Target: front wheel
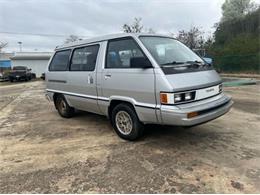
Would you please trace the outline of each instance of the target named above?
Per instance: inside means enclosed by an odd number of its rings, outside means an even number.
[[[60,115],[61,116],[65,118],[71,118],[74,114],[75,110],[74,112],[74,108],[69,106],[66,100],[63,95],[59,95],[56,99],[55,102],[55,106],[58,111],[58,112]]]
[[[136,113],[134,109],[130,105],[123,103],[122,103],[118,105],[112,110],[111,119],[112,124],[117,134],[122,138],[128,140],[133,140],[131,141],[138,139],[143,133],[144,129],[144,125],[140,122]]]

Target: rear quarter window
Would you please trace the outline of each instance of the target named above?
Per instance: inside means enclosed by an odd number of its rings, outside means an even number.
[[[65,51],[60,51],[56,52],[51,62],[49,67],[49,71],[66,71],[68,69],[69,59],[71,51],[72,50],[63,50]]]

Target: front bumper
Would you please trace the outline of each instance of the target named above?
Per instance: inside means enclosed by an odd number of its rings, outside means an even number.
[[[219,117],[223,115],[229,111],[233,104],[232,98],[227,96],[222,93],[214,97],[203,100],[196,102],[181,105],[175,106],[166,105],[162,105],[160,109],[161,113],[161,115],[162,123],[166,125],[189,126],[197,125],[214,119]],[[192,112],[198,112],[199,114],[200,115],[190,118],[187,117],[187,114]]]

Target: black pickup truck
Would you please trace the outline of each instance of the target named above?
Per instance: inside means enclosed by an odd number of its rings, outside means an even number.
[[[14,66],[10,72],[9,73],[9,81],[13,82],[14,80],[18,81],[23,80],[28,81],[32,79],[33,77],[33,73],[31,73],[31,69],[29,69],[25,66]]]

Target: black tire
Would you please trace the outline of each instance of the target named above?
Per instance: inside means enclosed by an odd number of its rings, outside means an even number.
[[[13,83],[13,79],[9,79],[11,83],[12,81]]]
[[[61,117],[67,118],[71,118],[74,114],[75,111],[73,107],[70,107],[63,95],[58,95],[60,96],[56,97],[55,102],[54,101],[55,105],[55,106],[57,110]]]
[[[143,135],[144,127],[144,126],[140,121],[133,107],[132,106],[125,103],[122,103],[118,105],[112,110],[111,117],[111,121],[112,125],[119,137],[123,138],[124,139],[132,141],[136,140],[142,136]],[[132,127],[130,132],[126,134],[122,133],[122,129],[121,131],[118,126],[120,125],[120,124],[116,122],[117,113],[118,115],[119,113],[120,112],[121,114],[126,112],[129,115],[126,117],[130,116],[131,122],[131,127]],[[124,111],[122,112],[119,111]]]

